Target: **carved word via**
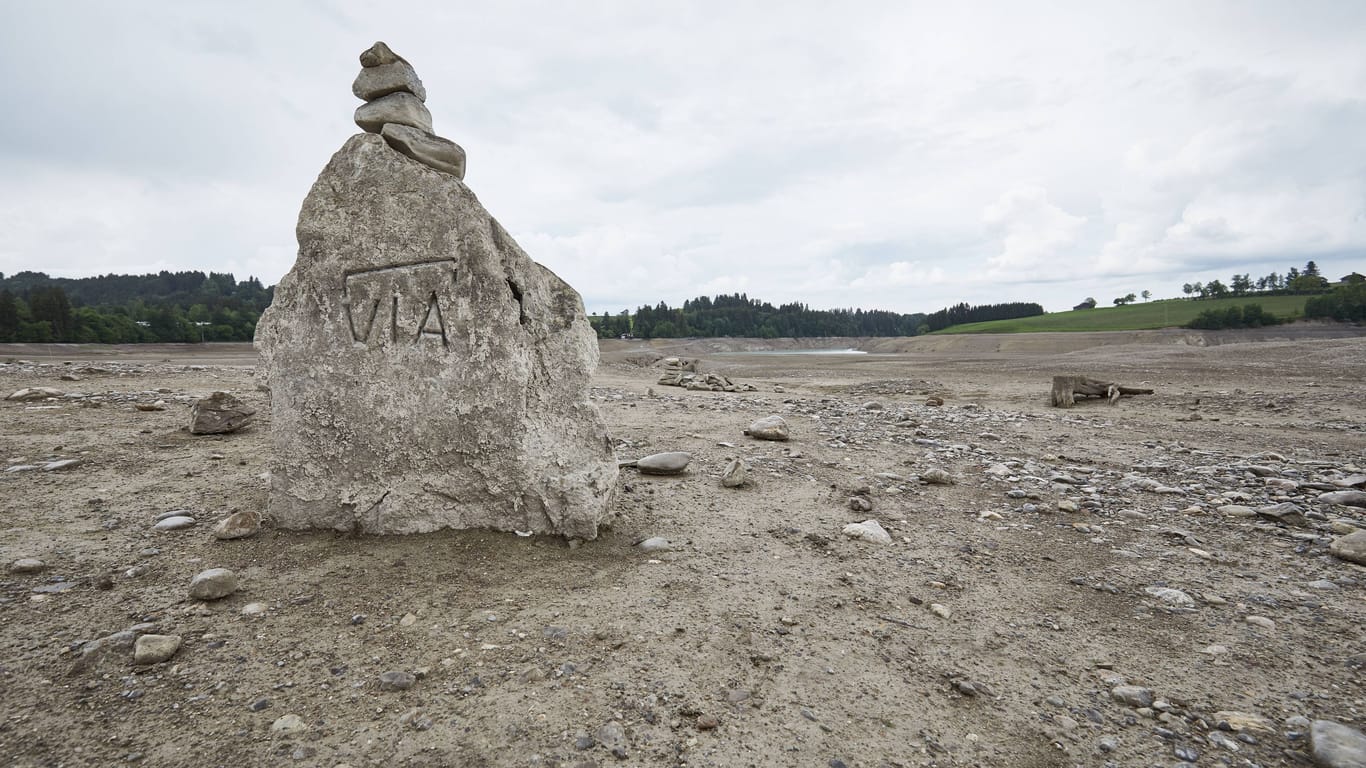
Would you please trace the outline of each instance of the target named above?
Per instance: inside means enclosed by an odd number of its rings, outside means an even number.
[[[426,340],[437,341],[444,347],[449,347],[448,318],[453,318],[456,271],[454,259],[446,259],[350,272],[344,276],[343,301],[352,341],[369,345],[419,344]]]

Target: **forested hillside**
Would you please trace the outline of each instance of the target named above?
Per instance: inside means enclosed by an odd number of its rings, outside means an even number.
[[[66,342],[101,343],[232,341],[251,341],[260,314],[270,303],[274,289],[264,287],[254,276],[240,283],[230,274],[197,271],[140,275],[110,275],[82,278],[55,278],[39,272],[24,271],[8,277],[0,273],[0,342]]]
[[[601,337],[616,337],[629,334],[642,338],[721,337],[756,337],[760,338],[846,336],[915,336],[957,323],[1028,316],[1044,312],[1037,303],[1011,303],[977,307],[961,304],[927,315],[922,313],[902,314],[881,310],[848,309],[814,310],[802,303],[783,304],[778,306],[740,294],[698,298],[686,301],[681,308],[671,308],[664,301],[654,306],[641,306],[634,315],[624,311],[617,315],[594,316],[590,319]]]

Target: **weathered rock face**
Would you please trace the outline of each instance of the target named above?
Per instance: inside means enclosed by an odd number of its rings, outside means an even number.
[[[599,353],[578,293],[525,254],[460,181],[401,155],[375,134],[353,136],[327,165],[304,203],[298,226],[299,255],[258,326],[256,343],[263,359],[260,369],[273,398],[270,515],[281,528],[331,528],[376,533],[412,533],[452,527],[531,531],[592,539],[606,520],[618,470],[598,412],[588,399],[588,383]]]

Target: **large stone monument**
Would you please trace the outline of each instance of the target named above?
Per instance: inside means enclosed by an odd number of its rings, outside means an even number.
[[[462,182],[466,155],[456,144],[432,134],[425,89],[409,64],[380,42],[360,56],[363,69],[352,90],[367,103],[357,110],[356,123],[368,132],[354,136],[333,156],[304,201],[297,227],[299,254],[257,327],[262,381],[272,394],[269,514],[282,528],[323,528],[385,534],[464,528],[529,531],[592,539],[608,517],[618,469],[601,417],[588,398],[589,378],[598,361],[598,346],[577,291],[529,258]]]

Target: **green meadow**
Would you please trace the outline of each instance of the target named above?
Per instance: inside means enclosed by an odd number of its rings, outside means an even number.
[[[1177,299],[1142,302],[1124,306],[1098,307],[1093,309],[1065,311],[1023,318],[956,325],[936,332],[941,334],[1059,332],[1147,330],[1183,326],[1205,310],[1257,304],[1264,310],[1285,321],[1302,318],[1307,295],[1250,295],[1217,299]]]

